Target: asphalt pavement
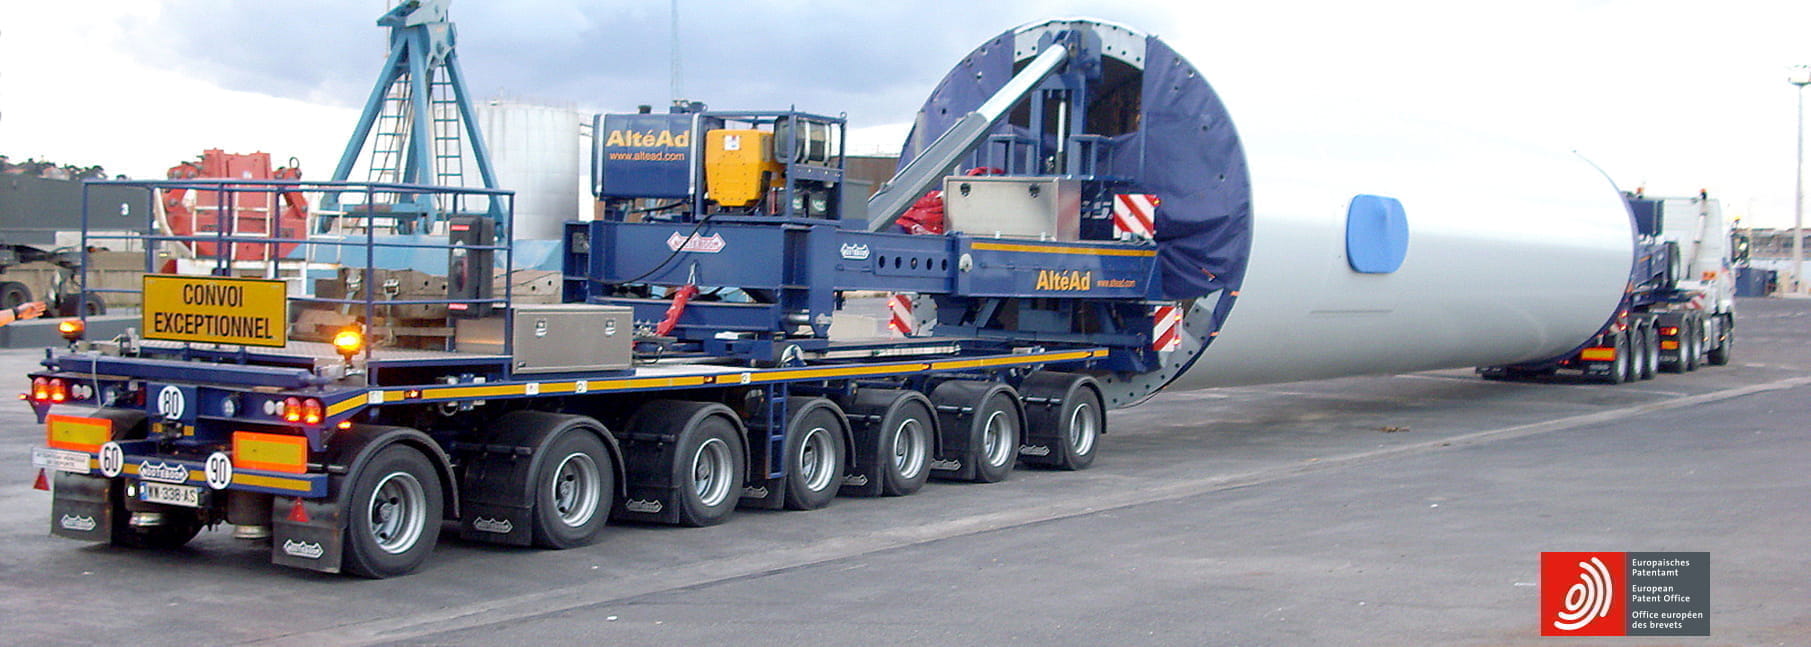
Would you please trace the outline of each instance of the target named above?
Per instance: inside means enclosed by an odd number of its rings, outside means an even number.
[[[1488,383],[1463,370],[1167,394],[1112,416],[1098,462],[1084,472],[1021,470],[998,485],[935,483],[910,498],[840,500],[813,512],[742,511],[729,524],[698,529],[618,525],[599,544],[561,552],[464,543],[449,531],[421,573],[377,582],[269,566],[266,546],[210,531],[177,552],[150,552],[89,545],[48,536],[49,495],[31,489],[30,451],[43,437],[23,402],[0,413],[0,644],[604,644],[873,645],[909,643],[1090,645],[1569,644],[1538,635],[1539,554],[1543,551],[1690,551],[1711,553],[1711,636],[1596,639],[1603,644],[1801,645],[1811,639],[1811,429],[1811,300],[1743,300],[1734,363],[1617,387],[1561,378],[1531,383]],[[0,374],[23,376],[42,351],[0,350]]]

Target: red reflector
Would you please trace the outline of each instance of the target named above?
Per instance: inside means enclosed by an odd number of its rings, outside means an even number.
[[[50,489],[45,469],[41,468],[38,473],[34,483],[33,488],[37,490],[44,490],[46,491]]]
[[[305,508],[303,498],[297,497],[293,499],[292,508],[290,512],[287,516],[288,521],[296,523],[308,523],[310,520]]]

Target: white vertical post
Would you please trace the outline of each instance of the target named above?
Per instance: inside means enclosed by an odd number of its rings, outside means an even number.
[[[1794,222],[1792,233],[1792,255],[1791,274],[1793,294],[1805,294],[1805,288],[1802,272],[1804,258],[1803,253],[1804,167],[1804,90],[1807,85],[1811,85],[1811,66],[1794,66],[1788,81],[1797,87],[1797,125],[1795,181]]]

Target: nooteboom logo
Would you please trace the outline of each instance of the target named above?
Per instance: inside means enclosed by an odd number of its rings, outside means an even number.
[[[1541,635],[1626,635],[1625,596],[1626,560],[1623,552],[1599,553],[1541,553]]]

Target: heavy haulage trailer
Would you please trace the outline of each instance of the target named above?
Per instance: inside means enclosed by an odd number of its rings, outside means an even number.
[[[1635,259],[1625,300],[1602,329],[1581,347],[1558,357],[1513,365],[1482,367],[1477,371],[1487,379],[1509,380],[1549,376],[1562,369],[1579,370],[1586,376],[1611,385],[1653,378],[1661,371],[1684,373],[1706,365],[1727,365],[1733,354],[1735,275],[1732,262],[1732,228],[1723,218],[1720,203],[1702,190],[1696,197],[1652,198],[1639,191],[1624,194],[1636,227]]]
[[[1344,107],[1307,119],[1289,111],[1259,111],[1244,122],[1265,145],[1249,148],[1200,72],[1162,40],[1107,22],[1064,20],[1023,25],[983,44],[958,63],[921,109],[894,177],[867,200],[842,177],[842,119],[799,112],[713,112],[696,103],[596,119],[593,182],[600,218],[564,224],[559,303],[529,304],[516,292],[509,192],[382,183],[201,181],[133,182],[151,193],[210,193],[219,205],[297,193],[319,208],[306,238],[241,237],[223,220],[206,235],[216,256],[187,264],[201,275],[166,274],[146,258],[144,325],[116,339],[84,339],[81,321],[67,323],[68,348],[50,350],[27,395],[48,436],[33,462],[54,475],[51,529],[60,536],[130,545],[173,547],[222,522],[243,538],[267,538],[274,563],[381,577],[407,573],[422,564],[447,521],[469,540],[560,548],[592,542],[609,518],[700,526],[722,521],[739,505],[812,509],[846,495],[910,495],[931,476],[997,482],[1020,463],[1078,470],[1094,461],[1110,410],[1135,404],[1159,391],[1446,368],[1530,364],[1576,352],[1628,303],[1637,231],[1620,193],[1589,166],[1445,128]],[[852,294],[878,291],[907,297],[920,327],[889,338],[844,310]],[[245,245],[296,246],[253,263],[226,256]],[[230,329],[186,325],[194,315],[238,318]],[[940,190],[941,219],[915,210]],[[144,250],[196,237],[149,235]],[[411,145],[411,164],[433,159],[432,150]],[[392,12],[420,12],[445,6],[410,2]]]

